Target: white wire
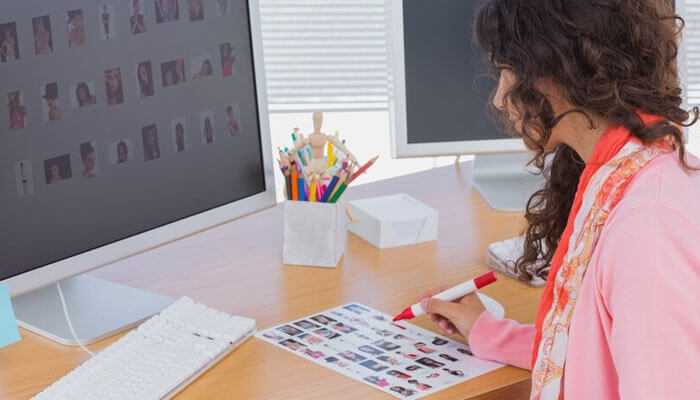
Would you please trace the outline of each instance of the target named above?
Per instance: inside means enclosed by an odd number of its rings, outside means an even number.
[[[68,325],[70,331],[75,342],[87,353],[92,357],[96,355],[85,346],[83,344],[78,337],[75,331],[71,320],[63,293],[60,282],[56,282],[56,284],[58,291],[63,310],[64,316]]]

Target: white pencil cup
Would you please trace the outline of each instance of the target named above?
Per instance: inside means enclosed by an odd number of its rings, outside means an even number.
[[[284,206],[283,264],[332,268],[337,266],[345,251],[347,235],[347,225],[346,206],[341,202],[333,204],[313,202],[286,201]]]

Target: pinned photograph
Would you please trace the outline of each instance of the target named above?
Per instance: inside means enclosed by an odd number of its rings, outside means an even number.
[[[110,106],[124,104],[124,90],[122,80],[121,72],[119,68],[116,68],[104,71],[105,86],[107,102]]]
[[[68,40],[68,45],[70,48],[81,47],[86,44],[85,21],[83,10],[79,9],[77,10],[72,10],[67,12],[66,25]]]
[[[142,134],[144,154],[144,161],[150,161],[159,159],[161,156],[159,144],[158,133],[156,124],[152,124],[142,128]]]
[[[69,153],[60,156],[45,160],[44,164],[46,183],[50,185],[62,182],[72,178],[72,171],[70,157]]]
[[[95,87],[94,82],[90,81],[84,82],[79,82],[71,87],[70,93],[71,101],[71,105],[75,108],[81,108],[91,106],[96,104]]]
[[[27,111],[24,104],[24,100],[23,95],[21,91],[14,91],[8,93],[8,102],[9,124],[9,129],[15,130],[25,128],[26,124]]]
[[[114,165],[124,164],[131,160],[131,149],[133,148],[132,143],[129,139],[122,139],[118,141],[111,144],[109,148],[109,155],[110,163]]]
[[[209,54],[204,54],[193,58],[190,64],[190,70],[192,75],[192,79],[195,80],[201,79],[213,76],[214,73],[213,68],[212,59]]]
[[[214,143],[214,113],[210,112],[204,112],[200,114],[200,124],[201,132],[202,144],[210,144]]]
[[[152,65],[151,61],[145,61],[138,64],[136,68],[136,73],[138,85],[138,90],[141,98],[152,97],[155,93],[155,85],[153,76]]]
[[[98,8],[98,20],[100,36],[101,40],[111,40],[117,37],[116,22],[116,17],[115,8],[113,5],[105,4],[101,4]]]
[[[185,118],[178,118],[180,119],[173,120],[171,124],[171,128],[173,140],[174,150],[177,153],[184,152],[188,147],[186,132],[186,123]]]
[[[189,18],[192,22],[204,20],[205,15],[204,14],[204,0],[187,0],[189,12]]]
[[[98,173],[97,158],[96,143],[93,141],[80,144],[80,153],[82,165],[82,176],[85,178],[92,178],[96,177]]]
[[[231,43],[225,43],[220,45],[220,52],[222,73],[223,77],[229,77],[233,75],[234,71],[234,66],[236,59],[234,53],[234,49]]]
[[[162,63],[161,65],[162,85],[165,88],[177,85],[186,82],[185,67],[184,59],[180,58],[175,60]]]
[[[217,5],[217,12],[218,16],[225,16],[229,14],[231,9],[230,0],[218,0],[216,1]]]
[[[47,55],[53,53],[53,42],[50,15],[43,16],[32,18],[32,27],[34,35],[34,43],[35,55]]]
[[[155,0],[156,23],[162,23],[171,22],[179,20],[179,4],[178,0]]]
[[[0,63],[5,63],[21,59],[20,56],[19,46],[16,23],[8,23],[0,24]]]
[[[147,31],[145,19],[145,9],[143,5],[145,0],[131,0],[130,8],[130,29],[132,34],[139,34],[144,33]]]
[[[15,165],[15,170],[17,189],[18,195],[20,198],[28,196],[34,195],[34,180],[33,176],[32,165],[29,160],[20,160]]]
[[[41,91],[43,114],[43,118],[45,122],[61,120],[63,115],[59,101],[59,92],[58,83],[54,82],[42,85]]]
[[[241,130],[240,123],[240,112],[238,104],[230,104],[225,107],[226,121],[226,130],[230,136],[235,136],[239,134]]]

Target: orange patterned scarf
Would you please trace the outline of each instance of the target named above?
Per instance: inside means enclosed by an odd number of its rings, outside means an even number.
[[[581,176],[574,201],[565,230],[553,257],[547,283],[541,301],[536,322],[536,332],[532,355],[533,379],[531,400],[555,400],[563,397],[561,391],[568,340],[569,328],[579,290],[587,267],[607,218],[622,197],[631,180],[642,168],[659,155],[672,150],[673,146],[671,140],[663,140],[646,147],[623,126],[611,126],[603,134]],[[644,123],[648,125],[661,121],[659,117],[640,114]]]

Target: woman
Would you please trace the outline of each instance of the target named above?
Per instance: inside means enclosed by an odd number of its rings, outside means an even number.
[[[700,389],[696,374],[700,369],[700,247],[698,242],[700,179],[698,159],[686,155],[679,125],[697,120],[697,108],[691,114],[681,108],[682,100],[676,64],[681,19],[674,15],[670,1],[644,0],[488,0],[476,18],[476,38],[500,77],[492,103],[512,128],[536,154],[535,163],[543,169],[548,183],[529,200],[524,256],[518,261],[518,270],[528,279],[527,268],[542,256],[550,269],[538,272],[548,277],[535,325],[526,325],[510,320],[498,320],[486,313],[475,295],[456,302],[423,299],[423,304],[444,333],[464,335],[475,356],[533,369],[531,399],[697,399]],[[552,155],[551,165],[545,168],[544,155]]]
[[[46,112],[45,119],[48,121],[56,121],[62,119],[62,113],[59,107],[58,103],[59,99],[58,86],[57,82],[53,82],[45,85],[44,94],[43,98],[46,104]]]
[[[129,158],[129,151],[127,143],[124,141],[120,141],[117,145],[117,164],[122,164],[127,162]]]
[[[124,103],[124,94],[121,77],[120,68],[105,71],[105,85],[107,100],[108,105],[118,105]]]
[[[213,125],[209,117],[206,117],[204,120],[203,132],[204,144],[209,144],[213,143],[214,139]]]
[[[22,103],[22,96],[20,92],[13,92],[8,95],[9,117],[9,125],[10,129],[21,129],[25,127],[25,119],[27,114],[26,107]]]
[[[221,57],[222,73],[223,76],[226,77],[232,76],[233,72],[233,67],[236,59],[233,53],[233,48],[230,43],[226,43],[220,46]]]
[[[198,79],[211,76],[213,73],[213,68],[210,60],[209,59],[205,59],[202,63],[200,67],[198,72],[194,74],[193,78]]]
[[[85,28],[83,12],[82,10],[74,10],[68,12],[68,20],[67,24],[68,36],[68,44],[70,48],[79,47],[85,45]]]
[[[16,32],[16,26],[13,22],[12,24],[6,24],[0,28],[0,62],[7,62],[19,59],[19,49]]]
[[[132,0],[132,14],[130,18],[130,22],[131,30],[132,34],[136,34],[145,33],[146,29],[145,18],[141,8],[141,0]]]
[[[188,0],[189,8],[189,13],[190,21],[200,21],[204,19],[204,6],[202,0]]]
[[[35,55],[46,55],[53,52],[53,46],[51,29],[50,18],[49,16],[44,16],[42,17],[37,17],[33,19],[33,26],[35,49]]]
[[[138,64],[137,70],[137,74],[140,92],[142,98],[149,97],[154,95],[154,83],[153,81],[151,63],[149,62],[143,62]]]
[[[80,108],[87,106],[96,104],[96,97],[91,94],[90,88],[87,83],[81,81],[76,87],[76,95],[77,103]]]
[[[226,125],[228,133],[232,136],[237,135],[240,131],[240,126],[234,112],[233,106],[230,105],[226,107],[227,122]]]

